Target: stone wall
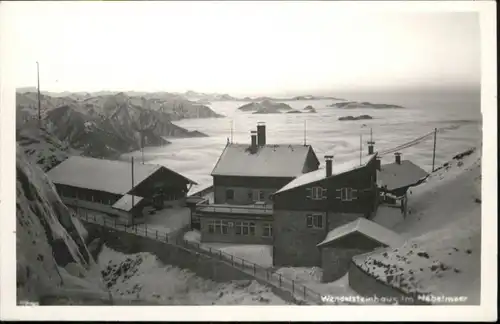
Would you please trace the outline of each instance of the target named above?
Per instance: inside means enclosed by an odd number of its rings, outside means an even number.
[[[169,244],[150,238],[139,236],[134,234],[108,228],[95,224],[84,222],[85,226],[91,237],[100,237],[106,245],[116,251],[126,254],[131,254],[143,252],[151,253],[157,256],[162,263],[171,265],[191,271],[202,278],[219,282],[227,282],[233,280],[255,280],[259,283],[267,286],[271,288],[272,292],[284,300],[290,303],[296,304],[300,303],[290,292],[272,285],[222,261],[209,254],[207,251],[191,246],[187,249],[177,245]]]
[[[342,277],[348,272],[351,260],[353,256],[369,252],[362,249],[349,248],[340,248],[326,247],[322,249],[322,267],[323,271],[322,276],[322,282],[330,282],[338,280]]]
[[[273,266],[321,266],[321,257],[319,248],[316,245],[323,240],[326,234],[326,228],[321,229],[307,228],[306,223],[306,211],[295,211],[275,210],[273,224],[274,243]],[[316,211],[315,214],[321,214]],[[325,217],[323,219],[325,223]]]
[[[393,301],[397,300],[399,304],[406,305],[427,305],[431,304],[418,299],[416,295],[407,294],[402,291],[383,282],[366,273],[351,261],[349,264],[349,286],[359,294],[365,297],[369,297],[378,298],[381,302],[382,298]]]
[[[253,277],[239,270],[201,253],[195,253],[182,247],[166,243],[150,238],[102,227],[94,224],[86,224],[90,231],[98,231],[100,236],[106,245],[116,251],[126,254],[130,254],[146,252],[156,255],[161,262],[189,270],[201,277],[219,282],[223,282],[233,280],[248,280],[253,279]]]

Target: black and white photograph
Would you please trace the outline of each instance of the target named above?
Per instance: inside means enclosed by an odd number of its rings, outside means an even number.
[[[2,319],[44,319],[147,320],[212,320],[351,320],[390,319],[439,320],[448,319],[495,320],[497,303],[496,72],[495,2],[486,1],[382,2],[290,1],[8,1],[0,3],[1,62],[1,147]]]

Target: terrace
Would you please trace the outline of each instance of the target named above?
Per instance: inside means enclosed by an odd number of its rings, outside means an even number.
[[[254,215],[271,216],[273,213],[273,209],[272,205],[257,204],[251,205],[240,205],[218,204],[208,204],[208,201],[204,201],[196,205],[196,211],[206,213],[228,214],[247,215]]]

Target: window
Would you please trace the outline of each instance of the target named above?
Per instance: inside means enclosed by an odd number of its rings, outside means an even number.
[[[307,228],[315,228],[319,229],[323,228],[323,215],[321,214],[311,214],[306,216],[306,224]]]
[[[250,236],[248,235],[254,236],[255,234],[255,223],[253,222],[236,222],[235,227],[235,234],[239,235]]]
[[[273,233],[272,235],[272,224],[265,224],[263,228],[263,237],[272,237]]]
[[[228,234],[228,222],[226,221],[221,221],[221,234]]]
[[[307,188],[308,193],[307,198],[309,198],[315,200],[322,200],[327,198],[326,195],[327,191],[328,190],[323,188],[318,186],[318,187]]]
[[[265,195],[264,191],[260,190],[254,190],[253,193],[253,200],[256,202],[260,202],[265,201]]]
[[[342,189],[337,189],[338,194],[336,198],[341,200],[344,201],[351,201],[357,199],[357,190],[352,188],[340,188]]]
[[[228,234],[228,222],[226,221],[217,220],[213,220],[209,223],[208,227],[208,231],[209,233],[222,234]]]
[[[227,189],[226,192],[226,200],[233,200],[234,198],[234,190],[232,189]]]

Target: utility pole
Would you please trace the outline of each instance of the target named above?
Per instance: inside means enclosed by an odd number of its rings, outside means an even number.
[[[362,163],[362,134],[360,134],[360,166]]]
[[[235,120],[231,119],[231,123],[230,136],[230,142],[232,145],[233,141],[233,127],[234,121]]]
[[[40,90],[40,86],[39,69],[39,63],[38,61],[36,62],[37,66],[37,89],[38,107],[38,114],[39,126],[41,126],[41,105]]]
[[[432,170],[432,172],[434,172],[435,164],[435,158],[436,148],[437,132],[437,128],[435,128],[434,132],[434,136],[433,153]]]

